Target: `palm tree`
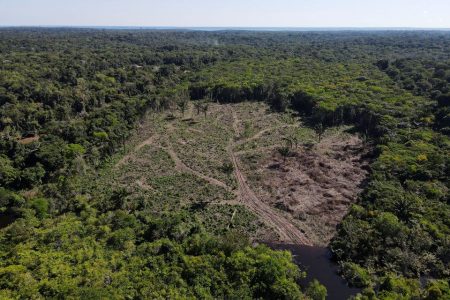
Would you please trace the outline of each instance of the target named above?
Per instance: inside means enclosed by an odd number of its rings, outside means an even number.
[[[203,104],[201,109],[204,114],[204,115],[206,119],[208,109],[209,107],[208,103],[205,103],[204,106]]]
[[[290,154],[291,152],[289,147],[285,146],[280,148],[279,147],[278,151],[283,158],[283,163],[287,162],[286,161],[286,159]]]
[[[291,155],[293,149],[298,147],[298,141],[297,137],[293,136],[291,137],[286,137],[282,139],[286,142],[284,143],[286,143],[284,147],[279,148],[278,151],[283,157],[283,161],[285,164],[287,156]]]
[[[180,99],[177,103],[177,105],[182,114],[183,118],[188,105],[188,101],[185,99],[184,98]]]
[[[319,143],[320,143],[322,138],[325,131],[325,128],[322,123],[320,123],[316,125],[315,128],[314,128],[318,138]]]
[[[299,140],[297,136],[291,135],[293,136],[286,137],[282,139],[286,142],[286,146],[290,149],[296,149],[298,148]]]
[[[197,112],[197,115],[199,115],[201,110],[202,110],[202,102],[198,101],[197,100],[194,104],[194,106]]]
[[[286,145],[285,147],[289,149],[290,151],[293,147],[293,140],[289,137],[284,137],[283,140],[285,141]]]
[[[409,224],[412,220],[415,213],[416,214],[419,210],[417,205],[417,201],[415,196],[411,195],[406,195],[405,197],[397,199],[394,203],[394,211],[398,218],[403,221]]]
[[[225,163],[221,166],[221,170],[226,174],[229,176],[233,173],[234,169],[234,167],[232,163],[231,162],[227,162]]]

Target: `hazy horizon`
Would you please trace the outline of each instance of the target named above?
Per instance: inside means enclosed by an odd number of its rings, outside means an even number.
[[[24,28],[59,29],[57,28],[82,29],[112,29],[146,30],[188,30],[197,31],[195,30],[216,31],[228,30],[245,31],[450,31],[450,28],[414,27],[275,27],[250,27],[228,26],[222,26],[218,27],[214,26],[194,26],[190,27],[176,26],[131,26],[109,25],[98,26],[96,25],[63,25],[0,25],[0,28],[18,28],[16,29]]]
[[[101,0],[95,1],[81,0],[77,1],[51,0],[0,0],[2,11],[1,27],[112,27],[143,28],[221,28],[238,28],[331,29],[450,29],[450,20],[447,16],[450,12],[450,0],[431,0],[427,1],[415,0],[381,0],[369,3],[353,0],[334,1],[330,0],[282,0],[275,2],[268,0],[250,0],[244,1],[232,0],[226,1],[209,0],[167,0],[163,2],[154,0]]]

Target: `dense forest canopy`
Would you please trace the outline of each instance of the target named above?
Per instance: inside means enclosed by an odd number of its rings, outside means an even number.
[[[254,247],[236,232],[215,236],[200,225],[187,211],[182,213],[160,212],[152,216],[125,201],[126,193],[119,189],[107,194],[87,190],[86,184],[113,155],[123,150],[128,139],[146,112],[170,111],[183,107],[185,101],[232,103],[244,101],[265,101],[276,111],[294,110],[305,116],[313,128],[352,124],[374,147],[370,175],[361,195],[344,220],[330,246],[345,276],[351,284],[365,288],[359,299],[449,299],[450,219],[450,33],[437,31],[311,32],[182,31],[3,28],[0,33],[0,216],[12,216],[15,221],[0,231],[0,298],[184,298],[233,298],[297,299],[308,296],[318,300],[324,292],[319,283],[302,292],[295,281],[302,275],[287,252],[273,251],[264,246]],[[421,286],[419,278],[430,279]]]

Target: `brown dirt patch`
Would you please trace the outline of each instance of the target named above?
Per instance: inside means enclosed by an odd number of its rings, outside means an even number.
[[[346,133],[344,128],[335,128],[326,132],[321,142],[309,147],[304,146],[318,141],[316,135],[311,128],[303,126],[299,117],[289,113],[279,114],[271,113],[266,105],[259,103],[243,103],[234,105],[211,104],[207,116],[195,116],[191,108],[188,112],[196,122],[187,122],[179,118],[169,120],[162,115],[148,115],[130,141],[127,153],[112,169],[120,180],[146,195],[167,194],[169,190],[174,194],[181,194],[181,199],[185,200],[186,196],[193,201],[201,199],[217,204],[214,208],[214,215],[209,215],[209,210],[204,212],[206,223],[221,219],[215,215],[227,212],[227,227],[233,217],[251,222],[250,215],[257,219],[261,228],[251,231],[245,223],[240,223],[244,229],[252,232],[252,238],[259,240],[280,240],[287,243],[310,245],[327,245],[336,232],[336,228],[357,198],[367,174],[368,161],[363,158],[367,152],[361,140],[357,136]],[[300,146],[285,160],[277,150],[286,143],[285,138],[296,137]],[[225,174],[221,168],[226,163],[233,163],[234,174]],[[159,196],[151,196],[152,205],[159,206]],[[238,206],[242,211],[234,213]]]
[[[36,136],[29,137],[18,140],[20,141],[17,142],[23,145],[25,145],[30,144],[34,142],[39,141],[40,137],[41,136],[36,135]]]
[[[304,235],[302,231],[297,228],[290,219],[281,212],[275,209],[268,204],[268,202],[261,200],[250,187],[247,182],[247,178],[241,170],[241,164],[234,151],[235,144],[232,137],[229,142],[228,151],[234,167],[235,174],[238,184],[238,198],[267,225],[275,231],[280,239],[284,242],[293,243],[297,243],[305,245],[311,245],[311,241]],[[231,107],[231,111],[233,118],[232,126],[235,134],[235,138],[240,134],[239,119],[234,109]]]
[[[336,227],[342,220],[352,203],[356,201],[358,195],[361,191],[361,186],[367,175],[366,167],[369,162],[363,158],[367,153],[361,140],[357,136],[346,134],[336,134],[327,138],[312,148],[300,147],[289,157],[285,161],[275,149],[268,153],[262,153],[258,156],[248,155],[244,156],[244,161],[253,161],[253,168],[246,170],[251,178],[252,186],[262,201],[277,209],[288,213],[294,218],[294,222],[314,245],[327,245],[336,232]]]

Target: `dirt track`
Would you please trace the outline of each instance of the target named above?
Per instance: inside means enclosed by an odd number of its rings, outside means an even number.
[[[141,143],[136,146],[130,153],[126,155],[120,160],[116,163],[115,168],[119,167],[125,163],[137,152],[145,146],[151,145],[158,137],[158,135],[153,135]]]
[[[233,139],[230,139],[228,150],[230,157],[233,164],[238,185],[238,196],[243,203],[252,211],[259,216],[261,220],[271,227],[276,231],[283,242],[306,245],[312,245],[305,235],[284,216],[273,208],[260,200],[248,185],[245,176],[241,170],[238,159],[235,154],[233,149],[235,145]],[[231,112],[233,115],[233,128],[236,136],[239,136],[238,127],[238,123],[239,121],[232,107]],[[256,134],[260,136],[268,130],[264,130]],[[249,139],[255,139],[253,137]]]
[[[147,159],[142,149],[146,146],[151,145],[165,152],[173,163],[171,170],[191,174],[214,186],[236,194],[233,205],[239,204],[245,206],[263,223],[272,231],[253,236],[257,239],[271,239],[276,238],[286,243],[308,245],[327,245],[336,232],[336,225],[339,224],[360,191],[359,185],[364,179],[367,173],[361,168],[366,164],[362,158],[364,151],[361,140],[355,135],[340,136],[332,133],[311,149],[300,146],[294,149],[291,157],[283,158],[276,150],[281,140],[290,130],[305,129],[298,123],[284,124],[272,119],[265,119],[264,111],[251,108],[247,114],[245,109],[239,110],[233,105],[219,105],[211,107],[210,118],[201,118],[203,127],[195,128],[171,122],[164,121],[159,128],[159,132],[153,128],[153,121],[143,123],[143,127],[132,144],[136,145],[114,166],[115,170],[127,163]],[[192,149],[194,154],[203,161],[209,162],[208,167],[217,168],[224,159],[233,165],[234,177],[231,184],[218,174],[202,167],[198,167],[192,157],[187,157],[191,163],[190,167],[180,158],[184,153],[176,147],[188,144],[183,140],[177,144],[178,139],[171,140],[172,135],[183,135],[183,129],[191,134],[190,140],[211,133],[211,121],[227,131],[227,138],[221,139],[223,150],[217,158],[216,145],[210,144],[206,147]],[[141,164],[143,175],[134,179],[134,183],[140,190],[153,191],[153,187],[145,180],[145,164]],[[255,122],[254,135],[245,138],[241,135],[244,130],[243,124],[248,124],[250,119]],[[231,200],[227,199],[224,203],[229,205]]]
[[[236,143],[236,145],[240,145],[248,142],[256,140],[263,136],[265,134],[277,129],[281,129],[291,127],[299,127],[299,125],[295,124],[291,124],[293,125],[285,125],[268,128],[262,130],[258,132],[254,135],[246,139],[240,141]],[[236,130],[237,130],[237,126],[232,127]]]
[[[238,161],[236,157],[232,151],[230,151],[230,155],[235,171],[235,176],[236,176],[239,188],[239,196],[242,202],[247,205],[250,209],[260,217],[262,221],[274,229],[279,235],[283,242],[293,243],[305,245],[311,245],[310,241],[302,234],[300,230],[293,225],[290,221],[265,203],[258,199],[258,198],[248,185],[244,176],[240,169]]]
[[[356,202],[358,196],[368,172],[366,167],[368,163],[366,156],[369,150],[357,135],[350,135],[340,131],[328,135],[320,142],[311,148],[302,145],[292,150],[291,155],[283,158],[275,148],[271,149],[261,148],[251,151],[234,153],[242,162],[240,170],[249,177],[247,184],[254,190],[257,197],[264,203],[289,216],[292,223],[302,230],[312,244],[326,247],[336,232],[336,227],[347,213],[352,204]]]
[[[176,169],[179,171],[183,172],[190,173],[204,180],[213,185],[215,185],[223,188],[227,190],[231,189],[224,183],[214,178],[205,175],[190,168],[181,161],[178,156],[172,148],[170,144],[169,145],[169,146],[165,149],[175,163]]]

